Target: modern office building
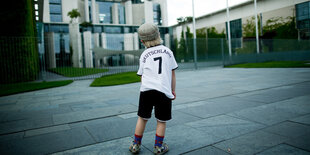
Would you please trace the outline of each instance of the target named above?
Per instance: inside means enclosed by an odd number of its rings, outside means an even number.
[[[170,46],[170,38],[167,20],[167,5],[166,0],[37,0],[39,12],[37,16],[37,24],[40,40],[40,53],[45,54],[45,61],[47,68],[54,68],[62,66],[85,67],[89,68],[105,66],[107,65],[112,66],[124,64],[128,61],[136,58],[128,54],[120,54],[102,58],[98,58],[93,50],[96,46],[104,49],[117,51],[122,50],[128,51],[137,50],[144,48],[140,43],[138,37],[137,30],[140,25],[146,22],[156,23],[160,27],[161,36],[165,45]],[[79,18],[72,20],[67,14],[71,11],[76,8],[80,14]]]
[[[287,17],[294,17],[295,21],[298,32],[298,39],[310,39],[310,0],[257,0],[257,14],[261,25],[259,31],[261,31],[260,34],[262,34],[262,28],[268,23],[266,22],[272,19],[279,20],[278,22],[282,22],[291,19]],[[235,46],[242,46],[242,38],[244,37],[243,30],[243,25],[247,23],[248,20],[252,20],[255,15],[254,1],[250,0],[238,5],[230,7],[229,10],[230,30],[232,39],[240,39],[240,41],[236,42]],[[226,8],[221,10],[196,18],[196,29],[210,28],[212,27],[216,28],[217,32],[223,32],[227,35],[227,27],[226,20],[227,22]],[[173,32],[174,38],[178,38],[180,40],[182,30],[188,26],[191,30],[193,32],[191,23],[185,23],[185,25],[178,24],[173,26]]]

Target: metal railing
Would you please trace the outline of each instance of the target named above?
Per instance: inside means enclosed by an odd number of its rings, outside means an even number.
[[[139,60],[139,53],[142,53],[143,49],[127,51],[117,50],[109,50],[102,48],[101,52],[106,52],[106,54],[98,53],[92,48],[88,51],[88,55],[80,53],[78,59],[74,58],[74,52],[67,41],[61,40],[58,42],[51,43],[49,38],[45,37],[43,41],[38,38],[20,37],[0,37],[0,64],[1,84],[35,81],[49,81],[70,79],[74,80],[98,78],[105,75],[138,70]],[[261,49],[260,53],[256,53],[256,44],[255,39],[232,39],[232,54],[229,56],[227,40],[223,39],[213,39],[197,38],[197,64],[198,68],[214,66],[222,66],[241,63],[273,61],[289,61],[310,60],[310,40],[260,40],[259,44]],[[189,39],[172,44],[171,50],[173,51],[180,69],[194,69],[193,44],[193,40]],[[73,61],[79,65],[75,67]]]

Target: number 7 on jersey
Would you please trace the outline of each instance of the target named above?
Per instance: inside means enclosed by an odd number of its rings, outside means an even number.
[[[154,60],[155,61],[159,60],[159,63],[158,74],[161,74],[162,70],[162,57],[158,57],[154,58]]]

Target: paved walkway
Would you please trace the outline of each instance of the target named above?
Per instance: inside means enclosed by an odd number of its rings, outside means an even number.
[[[310,154],[310,69],[236,69],[211,68],[194,71],[177,71],[177,98],[173,104],[173,120],[167,123],[166,141],[171,149],[167,154],[269,154]],[[76,81],[68,86],[25,93],[0,98],[0,150],[1,154],[119,154],[129,154],[128,147],[131,142],[137,117],[136,115],[139,91],[139,83],[109,87],[89,87],[92,80]],[[151,154],[154,141],[156,122],[154,118],[148,122],[143,141],[143,146],[141,154]]]

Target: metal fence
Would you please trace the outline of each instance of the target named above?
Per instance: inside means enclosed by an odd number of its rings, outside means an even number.
[[[42,40],[39,38],[13,37],[15,38],[2,37],[0,40],[0,62],[1,84],[35,81],[44,81],[65,80],[70,79],[74,80],[98,78],[105,75],[138,70],[139,55],[144,49],[127,51],[115,50],[109,50],[102,48],[101,52],[105,52],[110,54],[104,54],[96,52],[93,47],[90,47],[87,57],[85,50],[81,49],[79,59],[76,60],[73,49],[65,39],[58,42],[50,43],[50,38],[46,37]],[[273,61],[291,61],[310,60],[310,40],[259,40],[260,50],[257,54],[256,47],[256,43],[255,39],[232,39],[232,51],[229,55],[228,44],[226,39],[213,39],[197,38],[197,67],[200,68],[214,66],[222,66],[241,63]],[[193,39],[188,39],[171,44],[171,48],[179,65],[179,69],[194,69],[195,64],[194,60],[193,43]],[[73,61],[77,61],[79,65],[74,65]]]

